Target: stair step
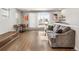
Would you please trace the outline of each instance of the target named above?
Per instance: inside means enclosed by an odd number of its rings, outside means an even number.
[[[10,31],[12,32],[3,33],[5,34],[0,35],[0,48],[6,45],[8,45],[6,44],[10,41],[13,41],[16,36],[17,38],[18,34],[18,33],[14,31]]]

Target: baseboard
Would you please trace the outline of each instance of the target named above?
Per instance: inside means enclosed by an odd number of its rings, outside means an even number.
[[[75,50],[78,51],[79,51],[79,48],[75,47]]]

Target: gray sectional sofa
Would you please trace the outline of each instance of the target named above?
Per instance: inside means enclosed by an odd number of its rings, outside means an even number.
[[[69,27],[64,26],[60,25],[52,25],[54,26],[49,26],[46,32],[49,40],[48,40],[50,47],[65,47],[74,48],[75,44],[75,31],[73,30]]]

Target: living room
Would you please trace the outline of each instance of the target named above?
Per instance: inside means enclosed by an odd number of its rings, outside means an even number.
[[[7,8],[9,9],[5,8],[1,8],[0,11],[0,19],[1,17],[0,23],[1,21],[0,26],[0,35],[1,39],[3,35],[4,38],[4,34],[5,36],[7,39],[3,38],[3,40],[2,39],[1,42],[1,50],[7,51],[5,50],[10,50],[14,51],[18,50],[22,51],[20,50],[29,51],[27,50],[32,51],[51,51],[49,50],[54,51],[72,51],[79,50],[79,36],[78,38],[79,32],[79,22],[78,24],[79,19],[78,21],[79,15],[78,17],[79,13],[79,9],[77,8]],[[49,31],[51,32],[49,33],[47,33],[48,26],[49,28],[51,25],[51,27],[55,25],[60,25],[65,27],[69,27],[75,32],[73,33],[71,32],[70,34],[72,33],[72,34],[74,34],[69,36],[69,33],[68,35],[66,33],[66,39],[60,39],[63,38],[65,37],[62,37],[59,39],[57,39],[58,43],[56,43],[54,44],[59,44],[52,47],[51,47],[49,43],[48,44],[49,39],[55,40],[53,38],[56,37],[55,33],[53,34],[51,34],[52,33],[52,31]],[[10,32],[8,31],[13,31],[9,33],[11,34],[9,34],[12,40],[11,42],[8,35],[7,37],[6,37],[5,33]],[[17,44],[20,43],[19,46],[21,46],[23,47],[19,47],[17,48],[18,45]],[[54,37],[50,38],[50,35],[48,34],[50,34],[53,36]],[[26,42],[24,42],[25,40],[23,39],[27,39]],[[66,41],[69,42],[71,43],[65,43]],[[12,39],[12,37],[15,37],[15,39]],[[21,39],[16,39],[20,37]],[[61,29],[59,32],[62,32]],[[22,38],[24,41],[22,42]],[[61,43],[60,45],[59,43],[59,41]],[[70,47],[68,48],[67,49],[66,47]],[[29,39],[30,41],[27,40]],[[8,41],[3,41],[6,40]],[[7,42],[10,41],[9,43]],[[26,44],[21,44],[24,43]],[[24,47],[23,49],[21,48]],[[64,47],[66,48],[62,48],[63,47]],[[60,34],[62,33],[58,33]],[[54,45],[53,43],[52,45]],[[72,50],[71,48],[72,46]],[[12,36],[13,35],[15,36]],[[72,37],[74,38],[71,38]],[[29,43],[31,44],[28,44]],[[31,46],[32,45],[34,46]],[[65,46],[62,46],[63,45]]]
[[[0,59],[79,59],[79,1],[77,0],[0,0]]]

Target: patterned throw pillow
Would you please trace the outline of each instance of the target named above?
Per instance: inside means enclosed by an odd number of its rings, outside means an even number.
[[[62,29],[60,29],[55,33],[62,33],[63,32]]]
[[[62,33],[66,32],[71,29],[69,28],[71,27],[64,26],[60,26],[59,31],[62,31]]]
[[[54,31],[56,33],[58,30],[60,26],[61,25],[55,25],[53,29],[53,33]]]

